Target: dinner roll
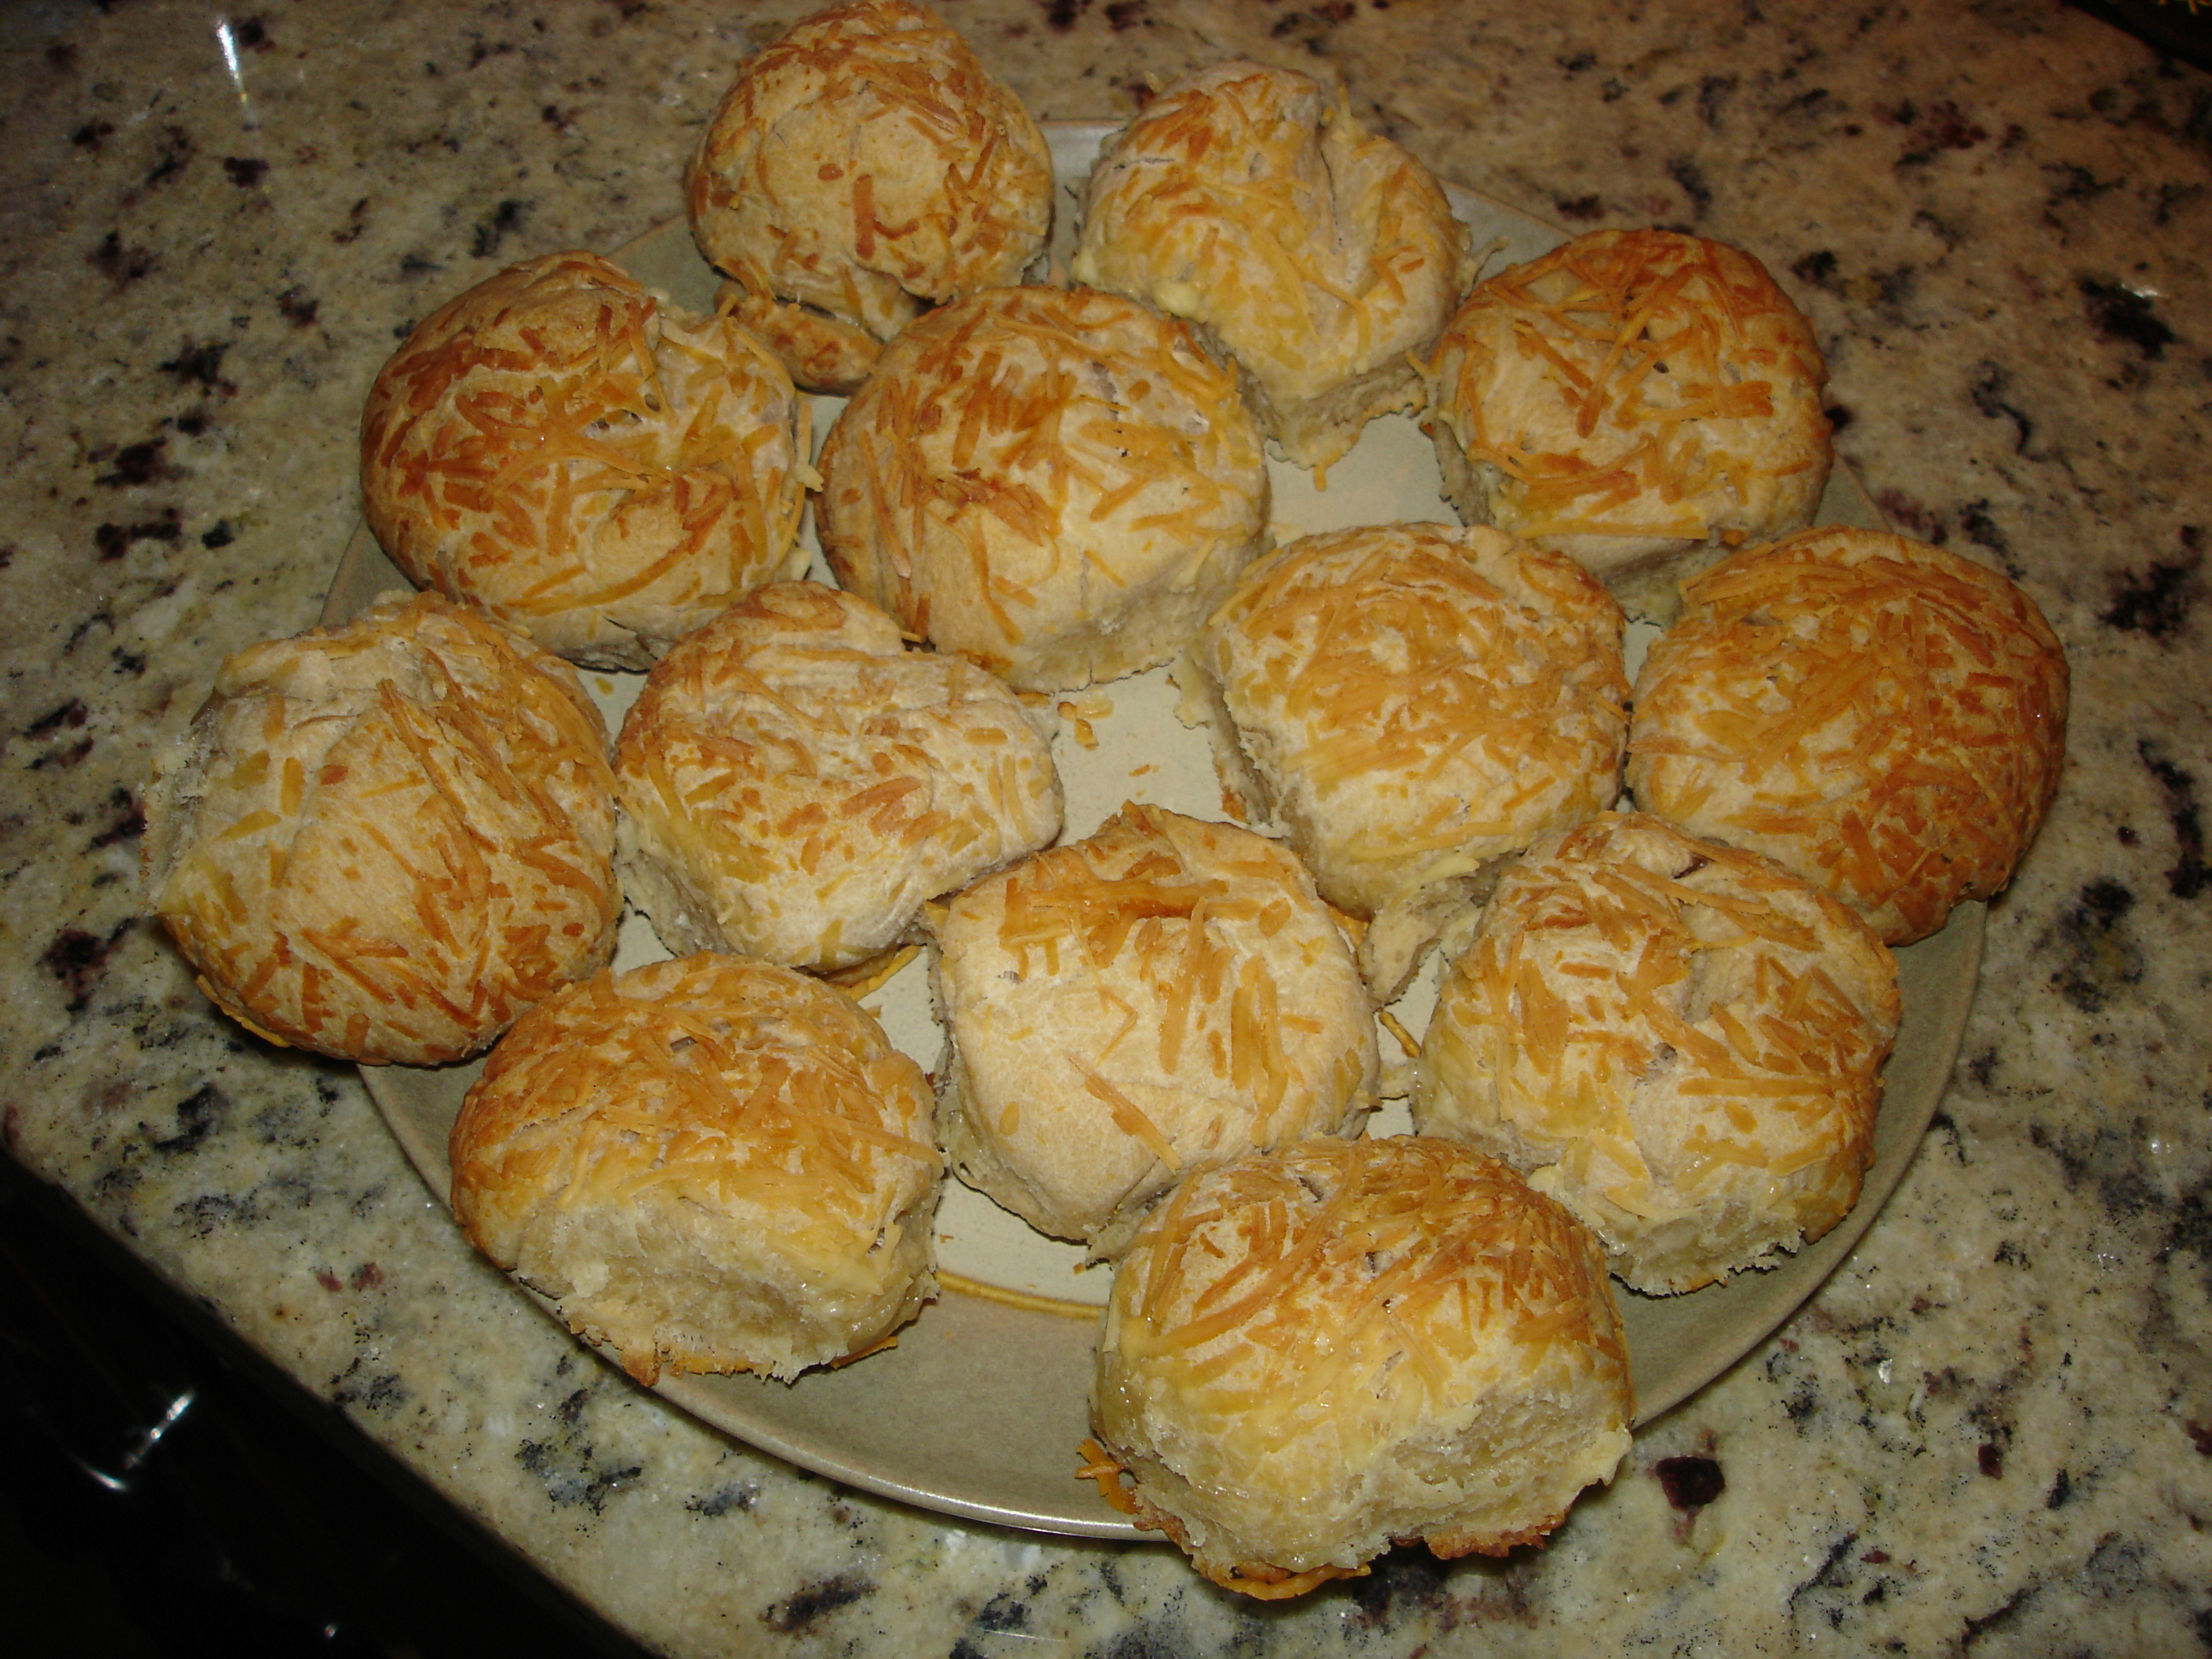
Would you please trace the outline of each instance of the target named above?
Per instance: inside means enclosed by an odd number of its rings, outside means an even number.
[[[1042,251],[1052,221],[1053,168],[1046,140],[1012,92],[986,71],[965,42],[927,8],[902,0],[854,0],[809,16],[744,66],[704,132],[686,173],[686,198],[693,235],[706,259],[730,276],[723,302],[775,345],[796,381],[812,391],[848,393],[866,375],[882,344],[930,306],[979,289],[1014,283]]]
[[[1763,856],[1700,841],[1648,815],[1607,813],[1537,844],[1499,880],[1469,948],[1446,969],[1422,1049],[1413,1113],[1419,1130],[1463,1141],[1517,1168],[1589,1225],[1604,1243],[1613,1271],[1635,1289],[1654,1294],[1692,1291],[1819,1238],[1854,1206],[1872,1156],[1881,1073],[1900,1018],[1895,965],[1888,951],[1855,913]]]
[[[1627,778],[1638,805],[1705,836],[1764,852],[1853,906],[1890,945],[1905,944],[1941,929],[1956,902],[1993,896],[2007,884],[2054,797],[2063,763],[2069,678],[2063,649],[2032,599],[2001,574],[1948,550],[1888,532],[1830,526],[1736,555],[1686,587],[1682,618],[1653,643],[1635,689]]]
[[[1414,406],[1421,395],[1413,356],[1431,347],[1475,274],[1466,234],[1438,181],[1401,147],[1361,126],[1342,94],[1296,71],[1234,61],[1202,70],[1165,88],[1106,148],[1091,176],[1073,276],[1078,282],[1127,295],[1202,327],[1243,368],[1243,388],[1282,455],[1303,466],[1324,467],[1347,452],[1373,416]]]
[[[1356,1142],[1311,1141],[1191,1176],[1146,1219],[1116,1269],[1098,1347],[1092,1422],[1109,1458],[1128,1475],[1139,1524],[1166,1532],[1213,1583],[1260,1597],[1286,1597],[1333,1577],[1358,1576],[1390,1544],[1423,1540],[1438,1557],[1502,1553],[1547,1535],[1585,1486],[1610,1480],[1631,1441],[1633,1401],[1620,1324],[1597,1244],[1580,1223],[1500,1164],[1446,1141],[1397,1135]]]
[[[413,580],[508,621],[558,654],[594,667],[644,669],[672,641],[761,581],[799,574],[807,556],[796,539],[808,481],[798,401],[787,374],[763,346],[731,319],[675,313],[604,258],[565,252],[501,270],[421,323],[375,378],[365,410],[361,436],[364,515],[386,552]]]
[[[1005,684],[968,661],[905,647],[896,623],[861,599],[809,581],[763,587],[679,644],[653,670],[625,720],[617,750],[618,864],[628,895],[674,952],[717,949],[811,969],[854,965],[900,939],[925,902],[1054,838],[1060,830],[1062,794],[1048,742]]]
[[[614,813],[605,726],[568,665],[511,630],[434,595],[387,596],[346,625],[254,646],[223,662],[209,700],[161,757],[146,797],[143,872],[147,898],[218,1006],[261,1036],[356,1062],[433,1065],[463,1058],[488,1044],[526,1008],[608,960],[622,902],[611,870]]]
[[[1191,819],[1155,806],[1129,805],[1089,839],[1039,854],[977,881],[933,916],[935,992],[949,1038],[939,1103],[942,1140],[961,1178],[1042,1231],[1110,1254],[1138,1209],[1180,1176],[1248,1152],[1316,1134],[1355,1133],[1375,1094],[1378,1062],[1374,1011],[1346,943],[1290,849],[1237,826]]]
[[[1185,326],[1115,295],[1035,287],[991,290],[952,302],[915,324],[885,351],[877,371],[842,413],[823,446],[817,526],[823,550],[842,586],[866,596],[942,650],[969,656],[1025,690],[1075,689],[1159,665],[1182,648],[1263,544],[1270,495],[1258,429],[1236,397],[1233,374],[1200,348]]]
[[[556,1303],[574,1332],[617,1350],[629,1374],[650,1384],[662,1371],[760,1371],[782,1380],[879,1347],[934,1291],[930,1225],[941,1180],[927,1079],[848,994],[795,971],[742,958],[705,953],[597,976],[547,1000],[501,1040],[464,1102],[451,1133],[452,1206],[468,1238],[485,1255]]]
[[[1603,578],[1626,604],[1663,619],[1673,613],[1674,581],[1733,547],[1791,532],[1811,524],[1831,467],[1830,428],[1820,405],[1826,370],[1809,324],[1753,255],[1683,233],[1644,229],[1594,232],[1480,283],[1449,323],[1425,368],[1434,437],[1448,496],[1467,522],[1489,523],[1575,556]]]
[[[1316,534],[1285,545],[1253,565],[1206,625],[1190,653],[1197,684],[1210,695],[1230,786],[1281,824],[1328,902],[1357,916],[1381,919],[1363,941],[1363,959],[1386,1000],[1428,936],[1486,889],[1493,867],[1541,835],[1611,805],[1618,795],[1628,686],[1621,656],[1624,617],[1601,585],[1571,561],[1491,528],[1405,523]]]

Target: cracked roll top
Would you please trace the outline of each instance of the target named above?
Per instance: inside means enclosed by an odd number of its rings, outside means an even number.
[[[1504,1553],[1547,1535],[1586,1485],[1610,1480],[1630,1443],[1634,1408],[1620,1323],[1597,1243],[1575,1218],[1499,1163],[1446,1141],[1395,1136],[1355,1142],[1315,1140],[1193,1176],[1151,1214],[1117,1267],[1097,1351],[1092,1423],[1111,1462],[1133,1480],[1124,1496],[1141,1525],[1166,1532],[1213,1583],[1265,1599],[1295,1595],[1334,1577],[1358,1576],[1392,1543],[1424,1540],[1438,1557]]]
[[[1132,296],[1198,325],[1243,368],[1243,389],[1282,454],[1300,465],[1324,468],[1350,450],[1368,419],[1419,404],[1421,386],[1412,359],[1431,347],[1475,274],[1466,237],[1441,185],[1401,147],[1361,127],[1342,94],[1298,72],[1234,61],[1204,70],[1166,88],[1107,147],[1091,178],[1073,275],[1077,281]]]
[[[694,238],[706,259],[728,276],[720,303],[772,344],[798,383],[810,391],[847,394],[866,376],[884,343],[927,308],[970,291],[1015,283],[1042,250],[1051,225],[1053,169],[1045,138],[1012,91],[986,71],[965,42],[927,9],[900,0],[860,0],[811,15],[744,66],[702,137],[686,175],[686,198]]]
[[[787,373],[764,345],[732,319],[672,312],[616,266],[595,254],[564,252],[512,266],[457,298],[421,324],[377,376],[361,429],[364,514],[386,553],[413,580],[512,623],[556,653],[590,666],[641,671],[677,639],[763,581],[796,576],[806,557],[797,539],[808,483],[799,400]]]
[[[388,596],[348,625],[252,647],[224,662],[210,698],[163,759],[148,793],[144,866],[147,896],[212,999],[241,1023],[271,1040],[360,1062],[432,1065],[463,1058],[488,1044],[526,1008],[607,961],[622,902],[611,872],[614,811],[605,728],[568,666],[514,632],[433,595]]]
[[[450,1137],[453,1212],[477,1249],[554,1302],[576,1334],[618,1350],[626,1371],[648,1384],[662,1371],[760,1371],[787,1381],[808,1367],[840,1363],[881,1347],[935,1291],[930,1227],[944,1165],[933,1143],[927,1079],[849,995],[791,969],[707,953],[593,977],[533,1010],[498,1046],[465,1099]]]
[[[1957,902],[1988,898],[2005,888],[2054,798],[2063,763],[2069,679],[2064,650],[2033,599],[2004,576],[1955,553],[1886,532],[1826,527],[1737,554],[1685,587],[1682,618],[1654,642],[1635,686],[1626,778],[1638,805],[1704,836],[1765,853],[1851,906],[1891,945],[1905,945],[1941,929]]]
[[[1469,947],[1446,969],[1422,1050],[1413,1112],[1419,1131],[1462,1141],[1513,1166],[1583,1219],[1605,1243],[1613,1271],[1641,1292],[1688,1292],[1817,1240],[1853,1208],[1872,1158],[1882,1073],[1901,1014],[1894,962],[1869,927],[1848,908],[1765,857],[1702,841],[1645,814],[1607,813],[1541,842],[1504,873]]]
[[[1674,613],[1675,581],[1737,546],[1793,532],[1812,523],[1832,465],[1829,424],[1820,405],[1826,370],[1809,323],[1752,254],[1678,232],[1639,229],[1592,233],[1480,283],[1446,328],[1424,371],[1445,494],[1467,523],[1487,523],[1570,555],[1599,574],[1626,604],[1663,618]]]
[[[1362,941],[1362,962],[1387,1000],[1430,939],[1486,891],[1495,866],[1541,836],[1611,805],[1618,795],[1627,720],[1622,613],[1596,580],[1562,555],[1540,550],[1494,529],[1408,523],[1328,532],[1287,544],[1251,567],[1190,651],[1196,685],[1210,700],[1218,756],[1232,787],[1282,825],[1329,902],[1377,922]]]
[[[762,588],[681,643],[653,669],[623,726],[616,760],[622,811],[617,854],[627,891],[672,951],[722,950],[806,968],[842,970],[902,941],[925,902],[1055,838],[1063,800],[1048,743],[1006,684],[966,660],[907,647],[896,622],[860,598],[805,581]]]

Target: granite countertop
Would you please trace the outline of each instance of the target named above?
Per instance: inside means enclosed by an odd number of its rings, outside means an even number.
[[[7,684],[0,860],[9,974],[0,1027],[8,1151],[403,1463],[647,1648],[673,1654],[1256,1655],[1661,1650],[2172,1654],[2212,1645],[2212,1022],[2207,1020],[2208,535],[2212,344],[2212,79],[2055,0],[1839,8],[1808,0],[1479,8],[1444,1],[948,0],[944,11],[1045,120],[1124,118],[1150,82],[1233,52],[1341,71],[1358,110],[1447,177],[1571,228],[1662,222],[1752,248],[1802,300],[1828,353],[1842,453],[1898,527],[2003,568],[2037,598],[2070,651],[2075,702],[2063,792],[2013,890],[1990,910],[1983,982],[1948,1096],[1900,1189],[1846,1265],[1778,1335],[1641,1436],[1613,1484],[1582,1501],[1546,1548],[1445,1567],[1399,1551],[1370,1577],[1266,1610],[1208,1588],[1166,1547],[1087,1543],[952,1523],[805,1476],[702,1427],[587,1355],[463,1246],[346,1068],[270,1049],[214,1015],[136,899],[137,799],[155,744],[186,720],[227,652],[309,625],[357,514],[353,428],[369,377],[414,319],[505,262],[571,245],[611,249],[678,212],[680,163],[739,58],[807,7],[714,0],[58,0],[1,11],[6,282],[0,285],[0,652]]]

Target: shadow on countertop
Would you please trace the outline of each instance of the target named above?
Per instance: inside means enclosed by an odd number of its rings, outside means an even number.
[[[0,1154],[0,1605],[7,1606],[10,1650],[132,1659],[310,1655],[416,1659],[510,1653],[641,1659],[643,1652],[445,1509],[440,1498],[352,1432],[342,1420],[130,1261],[64,1198]]]

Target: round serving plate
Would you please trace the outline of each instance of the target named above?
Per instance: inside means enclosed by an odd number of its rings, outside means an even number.
[[[939,1215],[940,1294],[885,1352],[786,1384],[754,1376],[665,1376],[657,1391],[702,1421],[814,1473],[938,1512],[1022,1528],[1109,1539],[1143,1536],[1077,1474],[1088,1424],[1093,1339],[1109,1270],[1084,1267],[1079,1247],[1050,1240],[955,1181],[948,1182]],[[1874,1162],[1856,1207],[1820,1241],[1777,1265],[1683,1297],[1647,1297],[1618,1286],[1641,1424],[1650,1422],[1726,1370],[1799,1308],[1862,1236],[1903,1174],[1944,1091],[1974,991],[1983,939],[1983,908],[1964,906],[1939,935],[1898,952],[1905,1019],[1887,1073]],[[1224,815],[1207,736],[1176,718],[1179,693],[1164,669],[1059,698],[1062,730],[1054,746],[1067,799],[1066,838],[1081,838],[1131,799],[1209,818]],[[1402,520],[1452,521],[1428,440],[1409,418],[1377,421],[1324,478],[1273,462],[1273,527],[1278,540],[1338,527]],[[479,1063],[431,1069],[363,1067],[369,1091],[407,1155],[442,1202],[450,1192],[447,1133]],[[612,254],[617,264],[686,310],[711,308],[716,279],[676,220]],[[1447,186],[1488,270],[1534,257],[1565,240],[1562,233],[1482,196]],[[921,963],[914,961],[864,1000],[899,1047],[933,1070],[944,1049]],[[1061,194],[1047,275],[1065,273],[1080,190],[1109,125],[1048,125]],[[408,586],[362,526],[345,549],[325,608],[326,623],[347,618],[385,590]],[[1820,522],[1881,527],[1881,518],[1855,478],[1838,465],[1821,504]],[[642,677],[585,671],[585,684],[616,726]],[[666,955],[641,916],[626,916],[616,963],[625,967]],[[1399,1024],[1418,1036],[1434,998],[1433,966],[1391,1008]],[[1402,1099],[1376,1113],[1370,1133],[1407,1132]],[[817,441],[835,419],[838,400],[812,398]],[[1656,629],[1639,622],[1630,629],[1631,665]]]

